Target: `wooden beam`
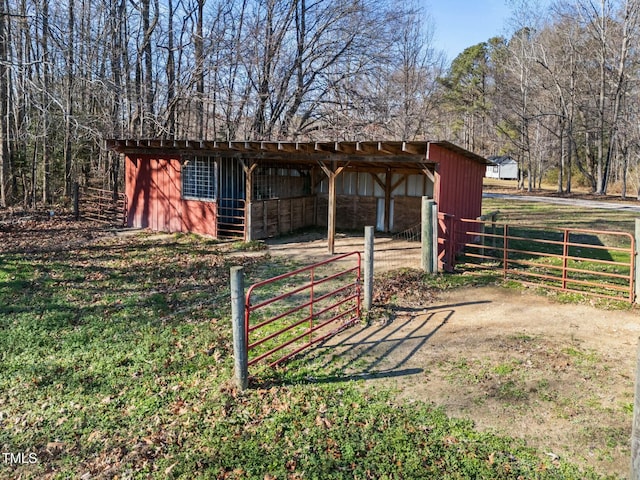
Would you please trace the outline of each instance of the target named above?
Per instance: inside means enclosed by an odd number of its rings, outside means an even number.
[[[245,174],[245,241],[254,241],[252,216],[253,206],[253,173],[257,166],[257,161],[247,167],[243,161],[241,160]]]
[[[433,172],[426,167],[425,166],[422,170],[422,172],[431,182],[435,184],[435,176],[434,172]]]
[[[386,154],[393,155],[398,155],[402,153],[403,151],[401,147],[401,146],[388,142],[378,142],[378,146],[377,148],[379,152],[382,152]]]
[[[385,181],[385,198],[384,207],[385,211],[384,214],[384,232],[390,232],[390,223],[391,201],[391,194],[392,190],[391,185],[391,172],[389,169],[386,174]]]
[[[320,167],[327,176],[328,177],[330,178],[333,172],[332,172],[330,168],[325,165],[324,162],[320,161],[317,162]]]
[[[408,142],[402,142],[402,151],[407,153],[414,154],[419,154],[424,153],[426,152],[421,152],[416,146]]]
[[[378,176],[377,173],[369,172],[379,186],[384,190],[386,186]],[[386,171],[382,172],[378,172],[381,173],[386,173]]]
[[[328,180],[329,184],[328,193],[328,220],[327,243],[328,251],[332,256],[335,252],[335,242],[336,220],[337,209],[336,198],[336,188],[335,183],[336,179],[336,175],[330,175]]]
[[[401,175],[400,179],[395,183],[391,185],[391,192],[395,191],[395,189],[407,179],[407,175]]]
[[[335,252],[335,243],[336,221],[337,210],[336,179],[341,172],[345,169],[346,165],[344,166],[337,167],[336,162],[333,162],[331,169],[321,161],[317,162],[328,178],[328,216],[327,237],[328,251],[332,256]]]

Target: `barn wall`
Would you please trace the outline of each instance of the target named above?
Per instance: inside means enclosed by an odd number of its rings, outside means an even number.
[[[376,220],[378,197],[370,197],[350,195],[336,195],[336,229],[352,230],[364,228],[364,226],[376,224]],[[328,224],[328,195],[324,194],[318,194],[317,225],[326,227]]]
[[[482,203],[482,191],[483,179],[486,169],[486,165],[470,159],[458,153],[430,143],[429,152],[429,160],[437,163],[436,176],[436,185],[434,191],[434,198],[438,206],[439,212],[454,215],[461,218],[474,219],[481,215]]]
[[[396,197],[394,200],[393,232],[400,232],[420,224],[421,220],[421,207],[422,201],[421,197]]]
[[[156,158],[146,155],[133,158],[128,158],[125,165],[125,189],[129,208],[127,222],[128,227],[143,228],[148,228],[154,231],[177,232],[191,232],[215,236],[217,232],[216,226],[217,204],[213,202],[189,200],[181,199],[181,186],[180,163],[178,158]]]
[[[315,196],[306,196],[304,197],[288,198],[280,199],[258,200],[252,202],[250,207],[251,219],[252,239],[262,239],[282,235],[303,228],[315,225],[315,218],[316,200]]]
[[[378,208],[383,206],[377,197],[336,195],[336,229],[359,230],[367,226],[375,226],[377,222]],[[421,197],[403,197],[395,196],[393,200],[393,220],[390,232],[399,232],[414,226],[420,222],[421,216]],[[318,198],[318,204],[317,225],[326,227],[328,222],[328,196],[320,194]]]

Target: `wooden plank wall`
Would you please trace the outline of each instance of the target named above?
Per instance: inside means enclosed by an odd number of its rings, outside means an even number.
[[[337,209],[336,228],[348,230],[358,230],[370,225],[376,225],[377,215],[378,197],[373,197],[338,195],[336,199]],[[392,232],[398,232],[411,227],[420,222],[421,216],[421,197],[398,197],[393,198],[394,204]],[[328,196],[320,194],[318,198],[318,205],[317,226],[327,226]]]
[[[257,239],[267,238],[289,233],[302,228],[315,225],[315,218],[316,200],[314,196],[292,198],[261,200],[251,202],[251,212],[252,238]]]
[[[360,229],[367,225],[376,225],[377,198],[351,195],[336,195],[336,228],[348,230]],[[318,197],[318,205],[317,226],[327,226],[328,218],[328,196],[320,194]]]
[[[415,226],[421,222],[422,197],[395,197],[394,199],[393,232],[400,232]]]

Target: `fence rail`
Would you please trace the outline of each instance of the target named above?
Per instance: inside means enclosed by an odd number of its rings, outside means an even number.
[[[86,219],[102,223],[121,226],[126,224],[126,214],[127,208],[126,195],[123,193],[114,194],[113,191],[89,187],[80,188],[76,185],[75,190],[74,210],[76,218],[82,217]]]
[[[481,220],[459,219],[456,223],[455,235],[458,251],[462,252],[456,261],[468,269],[500,269],[505,277],[562,291],[578,293],[615,300],[634,302],[634,289],[635,239],[633,235],[623,232],[566,228],[562,229],[503,224]]]
[[[248,289],[245,298],[245,340],[250,357],[248,361],[249,367],[265,359],[272,367],[358,321],[361,310],[361,253],[352,252],[256,283]]]

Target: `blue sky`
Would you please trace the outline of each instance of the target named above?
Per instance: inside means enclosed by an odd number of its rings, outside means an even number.
[[[461,52],[468,47],[487,40],[492,37],[506,34],[511,11],[505,0],[420,0],[426,11],[430,12],[436,27],[434,40],[436,48],[445,51],[450,62]]]

